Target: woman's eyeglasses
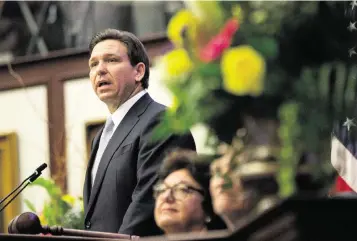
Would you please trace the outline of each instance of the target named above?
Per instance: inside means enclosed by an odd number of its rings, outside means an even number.
[[[177,200],[182,200],[186,198],[189,195],[194,192],[198,192],[199,193],[204,197],[205,193],[202,189],[199,189],[189,185],[181,183],[171,186],[171,187],[163,183],[158,183],[160,184],[155,185],[153,189],[154,198],[157,199],[161,197],[167,190],[169,190],[171,195]]]

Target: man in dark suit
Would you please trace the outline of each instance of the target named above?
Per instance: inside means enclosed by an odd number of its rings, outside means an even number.
[[[170,149],[179,147],[184,148],[195,149],[195,144],[191,134],[178,136],[174,135],[158,141],[152,141],[152,135],[155,128],[160,122],[160,117],[167,108],[153,100],[145,90],[148,86],[149,74],[149,60],[143,44],[131,33],[112,29],[108,29],[93,37],[90,44],[90,57],[89,62],[91,83],[96,94],[107,106],[111,114],[108,118],[104,127],[93,140],[91,154],[84,184],[85,229],[90,230],[108,232],[116,232],[133,235],[143,236],[161,234],[153,219],[154,200],[152,194],[152,186],[157,180],[157,172],[164,156]]]

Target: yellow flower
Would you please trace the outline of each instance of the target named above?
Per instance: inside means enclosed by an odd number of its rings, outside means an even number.
[[[193,66],[193,64],[188,54],[185,50],[181,48],[182,49],[176,49],[166,54],[162,59],[162,64],[164,65],[163,70],[164,79],[168,79],[177,78],[182,76],[188,73],[192,70]]]
[[[222,57],[221,64],[221,68],[223,80],[223,86],[226,91],[233,94],[238,95],[251,95],[256,96],[261,94],[264,88],[265,64],[264,58],[256,51],[250,46],[246,45],[242,45],[234,48],[229,49],[225,51]]]
[[[47,221],[45,217],[43,212],[40,212],[42,213],[38,216],[41,224],[43,225],[47,225]]]
[[[167,33],[168,37],[176,46],[181,47],[183,46],[183,43],[182,32],[185,27],[187,30],[187,34],[189,41],[194,41],[196,38],[197,33],[198,19],[189,11],[185,9],[178,11],[170,20],[167,27]]]
[[[69,204],[69,205],[73,206],[76,200],[75,197],[72,196],[68,194],[62,196],[62,200]]]
[[[199,22],[204,24],[204,28],[213,34],[219,33],[218,32],[220,28],[223,24],[224,24],[225,20],[224,12],[221,6],[221,3],[217,1],[199,1],[185,0],[184,3],[187,9],[191,11],[193,15],[197,18]]]

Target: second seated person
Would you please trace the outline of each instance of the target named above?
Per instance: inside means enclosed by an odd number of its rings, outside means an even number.
[[[230,167],[232,166],[231,162],[234,156],[235,151],[231,148],[228,148],[225,154],[215,160],[211,165],[211,171],[210,190],[214,211],[218,215],[225,221],[228,229],[235,230],[238,223],[242,218],[249,211],[252,203],[253,194],[244,189],[241,177]]]
[[[193,137],[190,132],[186,135],[173,135],[159,141],[152,141],[153,131],[160,122],[160,117],[164,112],[166,107],[154,101],[146,91],[149,84],[149,58],[143,45],[137,37],[131,33],[113,29],[106,29],[93,37],[90,43],[90,57],[89,61],[90,73],[90,80],[94,91],[98,98],[106,104],[110,112],[104,127],[95,137],[92,143],[90,158],[86,173],[83,193],[85,216],[85,228],[92,231],[113,232],[139,236],[158,235],[160,231],[153,218],[154,202],[152,188],[158,179],[157,174],[165,154],[172,148],[180,147],[195,150],[195,145]]]

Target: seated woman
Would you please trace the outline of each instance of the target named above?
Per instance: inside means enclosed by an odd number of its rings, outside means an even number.
[[[212,198],[214,211],[223,219],[229,229],[231,230],[235,229],[236,224],[241,218],[243,213],[247,208],[248,200],[247,193],[244,192],[239,176],[235,175],[231,171],[230,164],[233,154],[233,150],[228,150],[226,154],[214,161],[211,165],[211,171],[212,175],[210,185],[210,191]]]
[[[154,196],[156,200],[154,214],[157,225],[163,230],[165,234],[173,234],[187,232],[205,232],[211,229],[221,229],[226,228],[225,224],[218,216],[214,214],[211,202],[211,198],[209,193],[210,171],[208,163],[196,162],[197,158],[197,154],[193,151],[189,150],[176,150],[168,154],[159,173],[159,181],[154,187]]]

